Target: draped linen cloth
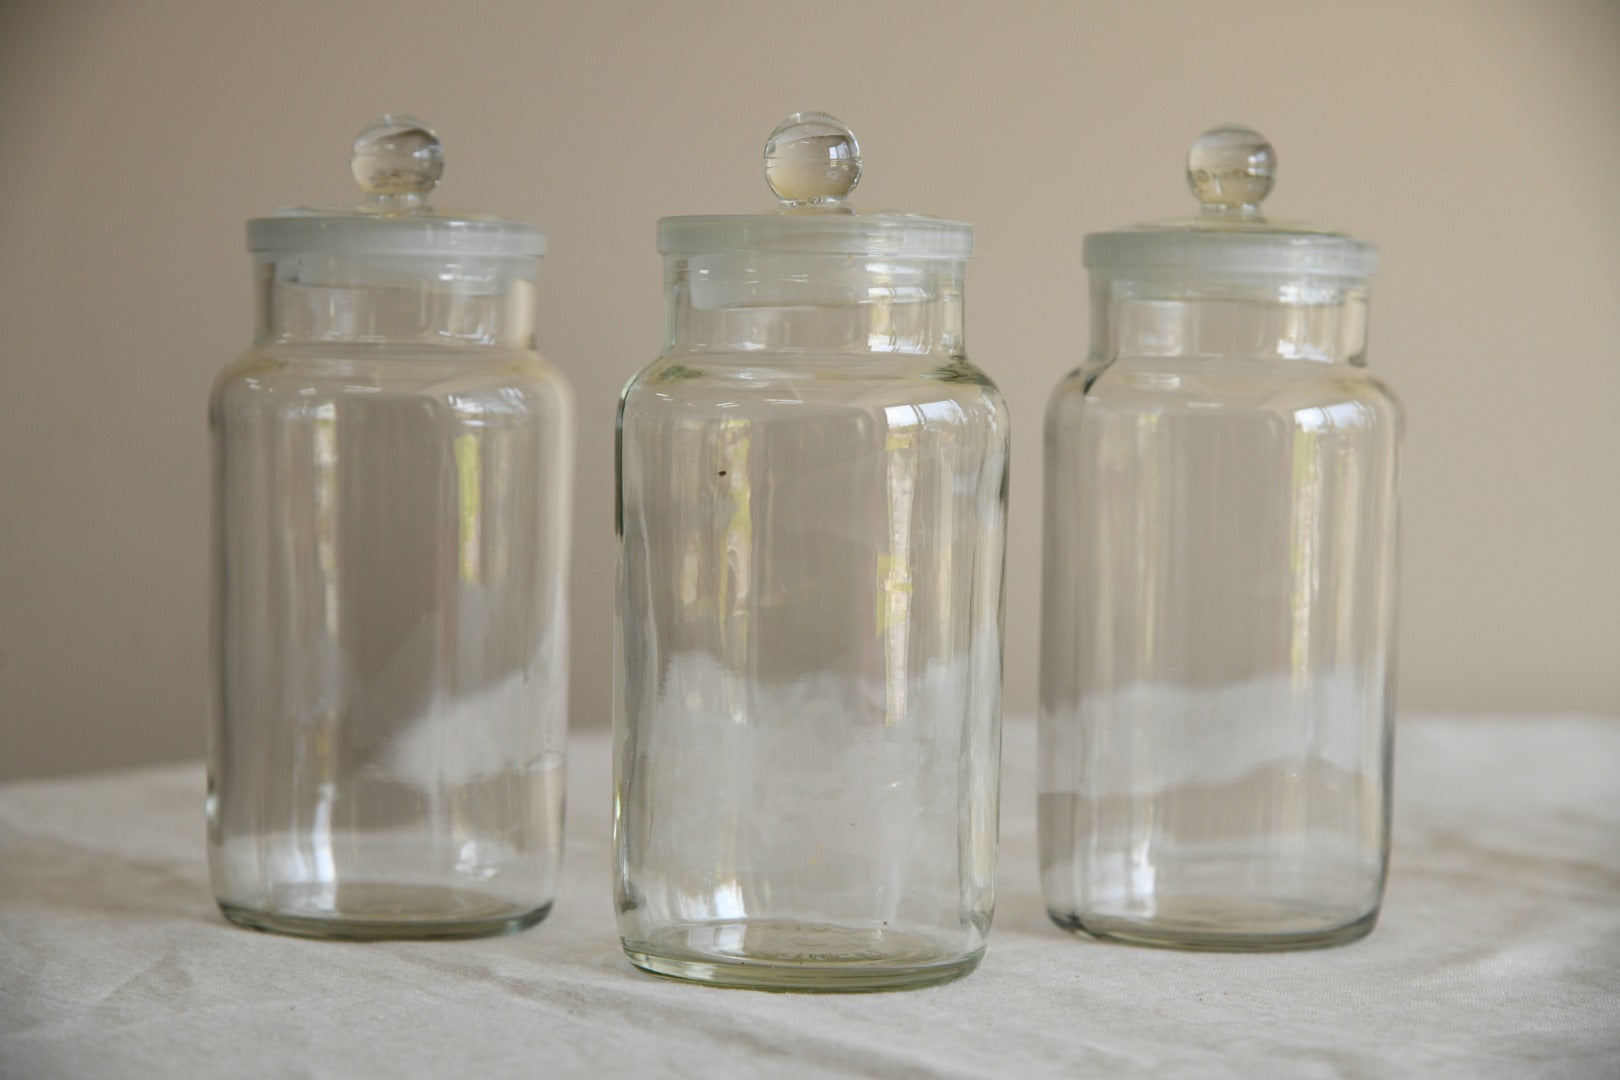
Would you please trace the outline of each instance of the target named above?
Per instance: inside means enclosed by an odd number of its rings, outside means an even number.
[[[859,995],[770,994],[687,985],[638,973],[620,953],[611,908],[609,735],[600,729],[575,732],[570,747],[566,864],[553,914],[536,928],[510,937],[460,942],[350,944],[300,940],[236,929],[217,915],[209,889],[203,839],[203,769],[197,764],[0,786],[0,1077],[277,1077],[1240,1076],[1620,1076],[1620,717],[1522,716],[1488,718],[1427,716],[1398,724],[1393,866],[1382,919],[1370,938],[1338,949],[1276,954],[1189,953],[1106,944],[1061,932],[1046,919],[1039,894],[1034,835],[1034,724],[1010,720],[1006,729],[998,909],[987,955],[978,972],[941,988]]]

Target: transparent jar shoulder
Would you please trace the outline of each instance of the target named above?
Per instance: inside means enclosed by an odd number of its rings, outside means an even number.
[[[1008,412],[1000,390],[986,374],[960,353],[904,354],[840,354],[828,355],[671,352],[663,355],[630,379],[621,393],[621,417],[675,409],[720,409],[744,407],[787,410],[803,405],[864,409],[942,405],[938,419],[985,424],[1005,432]]]
[[[1329,363],[1306,360],[1252,361],[1237,359],[1152,357],[1086,362],[1063,378],[1052,393],[1047,410],[1048,426],[1122,414],[1249,414],[1292,418],[1296,424],[1315,426],[1327,409],[1335,427],[1379,428],[1398,436],[1404,426],[1404,410],[1393,390],[1364,367],[1346,363]]]
[[[534,350],[490,348],[411,348],[343,345],[251,346],[215,377],[210,396],[210,417],[215,422],[233,413],[254,412],[322,400],[359,399],[378,394],[415,396],[490,415],[572,412],[573,396],[569,381],[555,365]]]

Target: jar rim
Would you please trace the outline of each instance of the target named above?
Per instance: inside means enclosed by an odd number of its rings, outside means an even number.
[[[300,208],[249,220],[247,227],[247,247],[253,253],[325,252],[377,256],[444,256],[537,259],[546,255],[547,235],[538,226],[477,215],[388,215]]]
[[[676,216],[659,219],[657,231],[658,251],[665,255],[690,255],[729,252],[756,252],[782,254],[873,256],[913,259],[964,260],[973,252],[973,226],[966,222],[902,213],[859,214],[844,212]]]
[[[1259,284],[1332,281],[1347,285],[1367,282],[1375,273],[1378,262],[1376,247],[1343,234],[1301,229],[1207,229],[1191,227],[1142,226],[1086,235],[1082,251],[1083,264],[1094,273],[1115,278],[1196,283],[1200,280],[1249,280]]]

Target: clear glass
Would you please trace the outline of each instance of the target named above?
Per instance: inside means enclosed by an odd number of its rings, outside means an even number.
[[[552,903],[562,843],[567,656],[566,591],[573,444],[571,395],[563,377],[534,351],[534,259],[448,265],[437,259],[364,259],[304,254],[258,259],[259,321],[255,345],[216,382],[210,408],[214,472],[214,680],[209,762],[209,854],[215,896],[228,918],[252,927],[323,937],[456,937],[518,930],[542,919]]]
[[[960,262],[721,253],[668,259],[669,331],[665,354],[631,381],[620,399],[615,841],[618,924],[629,958],[648,971],[739,987],[850,991],[945,981],[977,966],[991,921],[996,847],[1008,418],[998,390],[963,355]]]
[[[1267,949],[1331,944],[1363,936],[1376,920],[1387,868],[1392,734],[1399,408],[1389,391],[1363,369],[1367,298],[1360,286],[1303,291],[1280,285],[1270,297],[1221,291],[1167,298],[1103,276],[1094,283],[1092,354],[1055,390],[1047,418],[1046,542],[1040,733],[1039,842],[1043,891],[1050,916],[1063,927],[1136,943],[1202,948]]]

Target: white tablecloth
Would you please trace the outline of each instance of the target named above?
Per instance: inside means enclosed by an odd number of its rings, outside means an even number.
[[[212,906],[203,847],[200,765],[0,786],[0,1076],[955,1076],[1138,1075],[1171,1076],[1620,1076],[1620,718],[1425,718],[1402,723],[1398,735],[1394,864],[1382,921],[1367,940],[1334,950],[1263,955],[1193,954],[1102,944],[1058,931],[1039,903],[1033,830],[1033,726],[1008,724],[999,907],[987,957],[978,972],[945,987],[871,995],[813,996],[719,990],[658,979],[633,970],[618,948],[610,907],[608,738],[596,730],[576,734],[571,748],[567,867],[553,914],[537,928],[515,936],[469,942],[340,944],[264,935],[226,925]]]

